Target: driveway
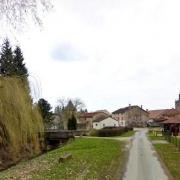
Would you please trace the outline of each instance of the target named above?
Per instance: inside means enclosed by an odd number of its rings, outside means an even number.
[[[132,146],[130,151],[129,158],[127,165],[127,169],[124,177],[123,180],[168,180],[168,178],[163,169],[160,163],[155,155],[154,149],[153,149],[152,145],[148,139],[146,135],[147,131],[147,129],[139,129],[136,133],[132,142]]]

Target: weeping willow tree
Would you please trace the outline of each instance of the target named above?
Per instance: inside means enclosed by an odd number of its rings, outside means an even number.
[[[27,82],[23,78],[9,77],[4,77],[0,76],[0,160],[1,168],[4,168],[13,163],[18,161],[23,158],[31,157],[41,152],[41,140],[43,140],[43,135],[39,132],[43,132],[44,130],[42,118],[39,112],[37,107],[32,105],[32,101],[29,92],[29,86]]]

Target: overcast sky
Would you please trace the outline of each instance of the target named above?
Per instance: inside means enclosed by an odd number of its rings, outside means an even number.
[[[36,98],[42,97],[48,100],[55,107],[58,98],[63,97],[80,97],[84,102],[89,110],[105,109],[112,111],[129,104],[136,105],[143,105],[145,109],[149,109],[170,108],[174,107],[174,101],[178,96],[180,86],[180,1],[176,0],[173,1],[165,0],[74,0],[61,0],[55,4],[54,11],[48,14],[44,20],[44,25],[42,29],[36,28],[30,28],[24,33],[17,35],[24,53],[26,63],[31,75],[30,79],[36,90]]]

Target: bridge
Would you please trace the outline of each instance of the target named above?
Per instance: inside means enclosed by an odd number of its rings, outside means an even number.
[[[57,146],[66,142],[70,139],[74,139],[76,135],[77,136],[87,135],[88,131],[84,130],[47,130],[43,133],[45,133],[45,140],[47,145]]]

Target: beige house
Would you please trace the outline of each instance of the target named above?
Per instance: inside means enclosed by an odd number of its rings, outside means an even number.
[[[128,125],[135,127],[142,127],[146,126],[146,122],[147,122],[149,118],[148,115],[149,115],[148,111],[144,110],[143,108],[136,105],[137,106],[133,106],[129,105],[128,107],[121,108],[113,112],[112,113],[112,117],[117,120],[118,120],[120,126],[130,126]]]

